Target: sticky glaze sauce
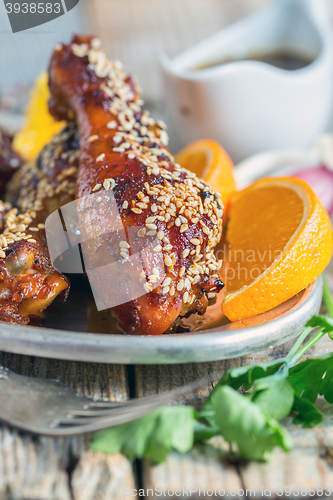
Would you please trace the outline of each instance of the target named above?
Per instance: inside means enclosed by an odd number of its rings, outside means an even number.
[[[227,63],[239,61],[256,61],[263,62],[281,69],[290,70],[298,70],[307,66],[313,62],[313,58],[298,53],[280,49],[265,53],[254,53],[242,58],[226,58],[205,64],[200,65],[192,69],[195,70],[202,70],[222,65]]]

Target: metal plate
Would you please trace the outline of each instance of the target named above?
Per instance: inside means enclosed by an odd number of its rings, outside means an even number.
[[[22,354],[89,362],[136,364],[168,364],[211,361],[232,358],[260,351],[283,343],[297,336],[311,316],[318,312],[322,300],[323,282],[320,276],[313,284],[296,296],[271,311],[250,319],[188,334],[177,334],[152,337],[140,337],[117,334],[86,333],[49,328],[0,324],[0,350]],[[83,326],[84,322],[77,308],[69,322],[73,329]],[[66,321],[66,312],[58,313],[65,306],[59,306],[59,310],[53,313],[58,323]],[[87,330],[93,327],[94,317],[92,313],[89,324],[84,317]],[[76,304],[84,305],[83,297],[76,297]],[[215,316],[210,312],[210,318],[213,324]]]
[[[60,304],[59,298],[47,309],[42,327],[12,325],[0,322],[0,350],[13,353],[79,361],[127,364],[171,364],[191,362],[202,362],[232,358],[253,353],[279,345],[297,336],[311,317],[318,312],[321,304],[324,280],[320,277],[305,290],[278,307],[268,312],[250,319],[232,323],[228,322],[221,312],[221,293],[217,303],[208,309],[207,313],[202,317],[195,316],[190,319],[192,333],[144,337],[131,336],[120,333],[108,312],[98,313],[94,304],[91,293],[86,281],[81,277],[73,277],[73,285],[69,298],[65,304]],[[247,160],[252,164],[240,164],[236,170],[238,186],[242,188],[258,177],[274,174],[282,167],[281,162],[269,161],[260,155]],[[303,155],[312,154],[303,150]]]

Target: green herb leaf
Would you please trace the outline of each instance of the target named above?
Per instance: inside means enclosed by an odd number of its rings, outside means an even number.
[[[285,451],[291,449],[292,444],[288,433],[277,421],[264,413],[259,406],[230,387],[226,386],[221,386],[215,391],[210,400],[211,407],[214,412],[214,417],[210,417],[210,423],[217,426],[222,436],[230,443],[236,443],[240,453],[244,458],[259,460],[265,459],[275,446],[281,446]]]
[[[332,404],[333,402],[333,353],[323,356],[318,356],[304,361],[289,370],[290,376],[289,380],[294,389],[297,396],[308,399],[312,403],[316,401],[318,395],[323,395],[328,402]]]
[[[223,377],[218,383],[215,387],[211,394],[221,386],[227,385],[231,387],[237,391],[242,385],[247,392],[253,385],[255,380],[265,377],[267,377],[273,374],[278,371],[278,370],[284,362],[284,359],[278,359],[267,363],[257,364],[258,365],[240,367],[228,370]]]
[[[92,440],[91,449],[95,451],[102,451],[106,453],[111,453],[122,452],[130,459],[146,457],[157,463],[162,462],[173,449],[184,453],[193,447],[195,418],[194,415],[194,408],[190,406],[173,406],[171,407],[163,407],[136,421],[115,427],[95,433]]]
[[[155,462],[162,462],[171,451],[176,450],[183,453],[188,451],[193,447],[194,437],[194,428],[195,420],[193,407],[187,406],[175,406],[173,407],[165,407],[160,409],[155,428],[148,442],[147,450],[145,456]]]
[[[311,427],[317,425],[321,423],[323,419],[323,415],[321,411],[316,408],[310,401],[303,397],[301,398],[295,395],[293,407],[293,410],[297,412],[297,414],[294,419],[294,424],[301,424],[305,427]]]
[[[325,333],[329,333],[333,331],[333,319],[322,315],[315,315],[308,321],[307,325],[312,327],[313,328],[322,328],[324,332]]]
[[[286,375],[278,377],[275,375],[262,379],[256,381],[254,385],[252,401],[258,405],[265,414],[277,420],[281,420],[289,414],[293,406],[295,393],[287,378],[288,371]]]

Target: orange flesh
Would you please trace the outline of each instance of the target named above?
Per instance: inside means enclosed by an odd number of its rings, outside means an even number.
[[[230,216],[226,232],[227,248],[224,257],[228,262],[227,277],[227,294],[222,307],[224,313],[231,322],[255,316],[278,306],[301,291],[317,278],[330,261],[332,254],[332,228],[329,216],[312,190],[304,181],[290,178],[270,178],[262,179],[234,196],[230,205]]]
[[[270,266],[275,259],[279,257],[301,223],[304,211],[304,202],[295,192],[283,187],[276,187],[276,198],[272,199],[271,188],[262,188],[249,193],[247,197],[238,201],[237,211],[242,214],[241,218],[231,218],[228,223],[227,232],[228,249],[225,258],[230,265],[227,271],[227,278],[228,292],[233,292],[252,282]]]

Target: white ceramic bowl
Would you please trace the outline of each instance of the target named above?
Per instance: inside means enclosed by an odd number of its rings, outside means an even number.
[[[171,60],[164,56],[162,61],[165,78],[166,100],[166,119],[169,125],[172,149],[176,150],[193,140],[205,137],[213,138],[222,143],[236,163],[250,155],[266,150],[290,147],[303,147],[311,143],[318,134],[328,129],[332,116],[333,74],[333,53],[332,32],[325,0],[273,0],[267,7],[212,36]],[[281,69],[259,61],[236,61],[199,70],[192,69],[225,58],[240,58],[255,52],[265,52],[278,49],[289,49],[312,56],[313,62],[304,68],[292,71]]]

